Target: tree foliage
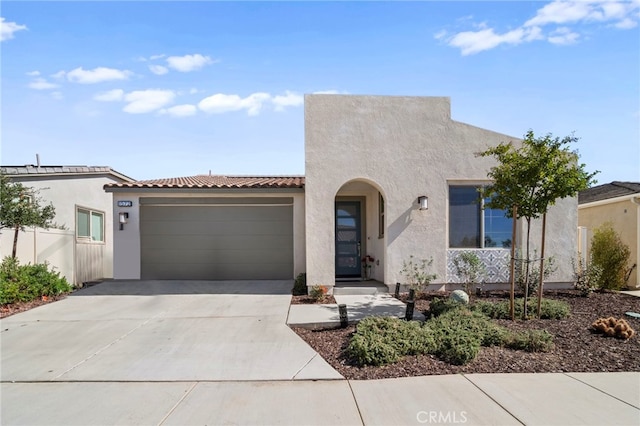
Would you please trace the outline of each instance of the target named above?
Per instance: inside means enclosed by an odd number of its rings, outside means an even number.
[[[51,203],[45,204],[39,196],[39,191],[18,182],[13,182],[5,175],[0,174],[0,229],[6,228],[10,228],[14,230],[14,241],[12,255],[15,259],[19,231],[24,231],[26,227],[39,227],[47,229],[55,226],[52,221],[55,216],[55,208]]]
[[[577,151],[573,151],[569,148],[570,144],[577,142],[578,138],[572,135],[562,138],[554,137],[550,134],[537,138],[533,131],[528,130],[520,147],[516,148],[512,143],[502,143],[478,154],[483,157],[493,157],[498,161],[498,165],[491,168],[487,176],[494,182],[485,188],[484,196],[489,198],[486,207],[505,210],[507,217],[513,217],[512,208],[517,205],[517,219],[524,218],[527,224],[526,236],[525,281],[525,304],[527,299],[529,286],[530,242],[531,221],[545,214],[558,199],[575,196],[579,191],[587,188],[596,181],[592,180],[598,172],[588,173],[585,169],[585,165],[578,162],[579,157]]]

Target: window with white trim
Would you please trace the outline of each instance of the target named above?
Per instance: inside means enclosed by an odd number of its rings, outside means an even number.
[[[104,213],[99,211],[78,207],[76,215],[76,234],[78,239],[94,241],[95,242],[104,242]]]
[[[480,198],[480,186],[449,186],[449,248],[511,248],[512,220],[506,216],[506,211],[498,209],[491,209],[484,206],[489,200]]]

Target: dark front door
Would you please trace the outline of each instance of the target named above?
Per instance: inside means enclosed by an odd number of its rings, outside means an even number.
[[[335,222],[336,226],[335,233],[335,263],[336,277],[361,277],[361,205],[360,201],[336,201],[335,206]]]

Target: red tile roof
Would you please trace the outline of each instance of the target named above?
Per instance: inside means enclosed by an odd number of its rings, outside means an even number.
[[[201,188],[205,189],[210,188],[230,189],[251,188],[255,189],[266,188],[304,188],[304,176],[232,176],[210,175],[197,175],[195,176],[147,180],[128,183],[110,184],[105,185],[105,189],[110,188]]]

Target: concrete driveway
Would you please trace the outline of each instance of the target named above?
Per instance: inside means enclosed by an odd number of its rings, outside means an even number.
[[[290,302],[291,281],[215,282],[185,281],[114,281],[100,284],[77,292],[63,301],[47,305],[1,320],[1,378],[2,382],[49,381],[173,381],[339,379],[340,375],[285,324]]]

